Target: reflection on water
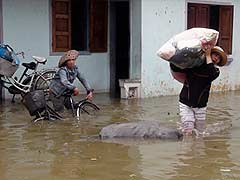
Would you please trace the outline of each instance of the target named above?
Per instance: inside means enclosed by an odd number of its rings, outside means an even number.
[[[144,180],[157,180],[162,179],[177,180],[228,179],[240,179],[240,155],[238,152],[240,148],[240,116],[239,112],[240,106],[240,92],[229,92],[222,94],[215,94],[211,96],[207,116],[207,121],[209,124],[221,121],[227,122],[229,121],[233,124],[232,128],[220,133],[202,139],[186,138],[182,141],[143,141],[139,142],[133,141],[119,143],[112,141],[100,141],[98,138],[98,133],[102,127],[115,122],[128,122],[140,120],[158,120],[168,124],[174,127],[179,119],[178,112],[178,104],[176,96],[145,99],[128,101],[122,100],[112,100],[106,95],[96,95],[95,101],[102,109],[96,117],[91,117],[83,116],[79,121],[73,118],[67,113],[64,115],[69,116],[64,121],[31,123],[31,118],[23,106],[19,102],[13,105],[9,103],[0,106],[0,180],[9,180],[25,179],[36,180],[43,178],[47,180],[54,179],[63,180],[67,179],[108,180],[127,180],[131,179]]]

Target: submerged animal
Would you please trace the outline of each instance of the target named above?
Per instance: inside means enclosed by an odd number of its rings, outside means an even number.
[[[182,139],[183,135],[181,131],[176,128],[172,127],[167,127],[163,124],[157,121],[137,121],[139,122],[134,122],[118,124],[112,124],[102,128],[99,135],[101,139],[111,139],[118,138],[116,139],[125,138],[131,138],[156,139],[164,139],[177,140]],[[219,133],[228,129],[232,126],[230,122],[218,122],[211,124],[207,125],[207,126],[202,136],[207,136],[214,134]],[[197,131],[195,131],[195,135],[197,136],[201,136]]]
[[[99,135],[102,139],[115,138],[144,138],[167,139],[171,139],[176,140],[181,139],[182,135],[182,133],[175,128],[167,127],[163,126],[163,124],[157,121],[137,121],[139,122],[134,122],[118,124],[112,124],[107,126],[103,128],[102,129]]]

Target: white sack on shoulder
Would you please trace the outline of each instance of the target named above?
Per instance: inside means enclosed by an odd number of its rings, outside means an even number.
[[[196,48],[201,49],[200,43],[199,39],[192,39],[190,40],[182,40],[177,42],[175,48],[179,50],[183,49],[184,48]]]
[[[217,42],[219,34],[219,32],[213,29],[203,28],[193,28],[189,29],[180,33],[173,37],[175,42],[177,42],[183,40],[188,40],[197,39],[201,41],[199,42],[203,42],[210,43],[210,45],[215,46]]]
[[[217,42],[219,34],[219,32],[215,30],[206,28],[193,28],[188,30],[187,30],[180,33],[176,35],[169,40],[157,51],[157,55],[163,59],[168,60],[174,56],[177,49],[189,48],[193,48],[202,49],[211,48],[215,46]]]
[[[176,49],[173,45],[173,39],[171,39],[165,43],[157,52],[157,55],[163,59],[166,60],[170,59],[175,53]]]

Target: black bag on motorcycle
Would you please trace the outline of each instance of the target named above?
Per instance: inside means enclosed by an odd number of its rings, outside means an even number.
[[[23,98],[23,103],[28,110],[31,116],[37,115],[39,113],[43,112],[46,108],[46,102],[44,94],[44,91],[42,90],[34,90],[36,91],[32,91],[28,93],[26,93],[26,94]]]

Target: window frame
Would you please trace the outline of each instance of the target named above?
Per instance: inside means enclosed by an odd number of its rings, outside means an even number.
[[[93,53],[107,53],[109,48],[108,45],[108,4],[108,0],[87,0],[89,4],[89,8],[87,10],[88,15],[87,16],[87,38],[86,36],[87,49],[83,51],[78,51],[82,54],[80,55],[89,55]],[[92,45],[91,44],[91,39],[94,37],[91,37],[91,34],[94,29],[91,29],[91,19],[95,19],[91,17],[93,12],[91,12],[91,3],[92,1],[99,2],[97,3],[101,2],[105,3],[106,9],[105,13],[106,17],[102,17],[104,22],[106,25],[103,29],[105,31],[100,32],[99,36],[102,33],[106,34],[106,38],[104,39],[104,43],[102,43],[103,49],[101,46],[97,47],[101,50],[93,49],[92,51],[91,46],[95,47],[97,46],[96,44]],[[64,51],[54,51],[53,45],[54,41],[53,24],[53,4],[54,0],[49,0],[49,9],[50,15],[49,13],[49,18],[50,36],[49,34],[50,55],[63,55]],[[65,0],[61,0],[63,1]]]
[[[203,4],[211,6],[212,5],[217,5],[221,7],[226,6],[232,6],[232,25],[231,30],[232,28],[231,37],[231,52],[230,54],[226,54],[228,55],[228,59],[232,60],[233,49],[234,45],[233,47],[233,42],[234,38],[233,40],[234,30],[234,9],[235,7],[233,3],[231,2],[212,1],[201,0],[196,2],[195,0],[186,0],[185,3],[185,29],[188,29],[188,6],[189,2],[191,4]],[[220,26],[219,29],[220,31]]]

